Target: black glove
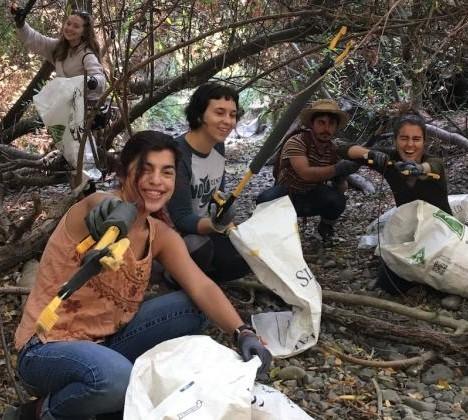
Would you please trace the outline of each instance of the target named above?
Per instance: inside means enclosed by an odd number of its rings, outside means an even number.
[[[27,14],[27,12],[22,8],[18,7],[15,5],[11,5],[10,10],[11,14],[14,16],[14,20],[17,28],[22,28],[24,25]]]
[[[236,212],[236,202],[233,202],[227,211],[223,213],[222,218],[218,221],[216,221],[217,206],[216,203],[212,202],[209,208],[210,217],[212,221],[212,224],[215,230],[220,233],[224,233],[229,226],[232,222],[235,216]],[[218,194],[223,200],[226,200],[227,195],[219,191]]]
[[[371,160],[372,162],[370,165],[376,168],[381,169],[385,169],[388,164],[389,160],[389,156],[385,153],[380,151],[374,150],[369,150],[368,155],[368,160]]]
[[[254,355],[258,355],[262,363],[258,370],[258,374],[263,374],[267,373],[271,363],[272,359],[271,353],[267,350],[261,342],[259,338],[254,331],[244,330],[239,333],[238,338],[238,346],[241,355],[244,361],[249,361]]]
[[[98,86],[98,80],[93,76],[88,76],[87,81],[87,88],[90,90],[95,90]]]
[[[403,161],[401,162],[397,162],[395,165],[399,172],[403,174],[403,175],[412,176],[416,176],[416,177],[425,175],[424,166],[413,161]]]
[[[119,228],[120,232],[119,238],[127,236],[128,232],[136,217],[137,213],[137,207],[132,203],[124,202],[117,198],[107,198],[94,207],[85,218],[85,222],[92,237],[97,241],[101,238],[108,228],[112,226],[116,226]]]
[[[340,160],[335,166],[335,176],[339,177],[340,176],[347,176],[351,174],[356,172],[359,168],[361,166],[357,163],[353,161],[347,160]]]

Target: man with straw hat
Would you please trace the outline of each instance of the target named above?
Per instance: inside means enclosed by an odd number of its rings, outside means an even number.
[[[260,194],[257,200],[257,204],[288,194],[299,216],[303,217],[314,216],[321,216],[320,222],[317,228],[323,240],[328,240],[332,238],[334,231],[333,227],[336,221],[345,209],[346,201],[344,194],[347,188],[346,177],[358,170],[359,164],[351,161],[340,159],[346,154],[346,148],[336,146],[332,140],[337,130],[345,127],[349,119],[348,115],[340,109],[338,104],[332,99],[322,99],[309,104],[302,110],[300,117],[303,127],[286,140],[280,152],[278,163],[276,185]]]

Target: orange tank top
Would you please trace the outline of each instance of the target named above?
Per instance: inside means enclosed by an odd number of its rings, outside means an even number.
[[[137,261],[130,247],[124,255],[124,263],[117,272],[104,271],[93,277],[81,288],[59,306],[57,313],[59,320],[48,334],[38,334],[41,342],[77,340],[89,340],[97,342],[114,333],[131,320],[139,308],[149,281],[152,263],[151,246],[156,234],[157,221],[148,216],[149,231],[147,253],[143,259]],[[67,231],[65,222],[68,212],[61,220],[49,240],[42,256],[35,284],[26,302],[22,318],[15,335],[15,346],[19,351],[35,333],[37,320],[42,310],[57,294],[61,287],[80,268],[81,258],[75,249],[77,243]]]

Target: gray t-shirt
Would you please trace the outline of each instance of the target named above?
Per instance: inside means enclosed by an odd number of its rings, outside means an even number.
[[[210,201],[213,194],[216,190],[222,190],[224,186],[224,168],[225,166],[224,147],[223,143],[216,144],[209,154],[203,154],[193,149],[186,140],[184,134],[176,139],[181,154],[181,158],[177,168],[176,182],[174,194],[168,204],[168,209],[172,220],[181,234],[197,233],[197,225],[200,218],[208,216],[209,206]]]

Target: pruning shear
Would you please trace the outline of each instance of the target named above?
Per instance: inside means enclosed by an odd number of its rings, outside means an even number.
[[[343,63],[354,45],[354,41],[349,41],[342,52],[333,60],[330,53],[327,54],[319,68],[312,74],[307,83],[307,88],[299,93],[284,112],[264,143],[250,164],[249,168],[242,178],[233,192],[225,199],[221,195],[218,190],[214,193],[212,199],[216,206],[216,220],[219,221],[239,196],[253,175],[258,173],[272,154],[301,110],[307,102],[312,94],[319,86],[322,79],[327,73],[331,69]],[[328,47],[329,51],[335,51],[338,43],[347,32],[347,26],[342,26],[335,36],[331,40]]]
[[[428,172],[430,173],[425,173],[424,175],[436,180],[440,179],[440,175],[436,173]],[[409,170],[403,170],[399,171],[402,175],[408,176],[411,175]],[[396,163],[393,161],[388,161],[387,164],[387,166],[396,166]],[[372,159],[368,159],[367,162],[369,165],[373,165],[373,161]]]
[[[73,293],[79,289],[92,277],[96,275],[104,269],[117,271],[123,263],[123,257],[130,244],[129,238],[123,238],[115,242],[121,231],[115,226],[111,226],[92,249],[85,254],[81,267],[60,289],[58,293],[42,311],[36,323],[36,330],[39,332],[49,332],[57,322],[59,318],[56,312],[61,303],[70,297]]]

